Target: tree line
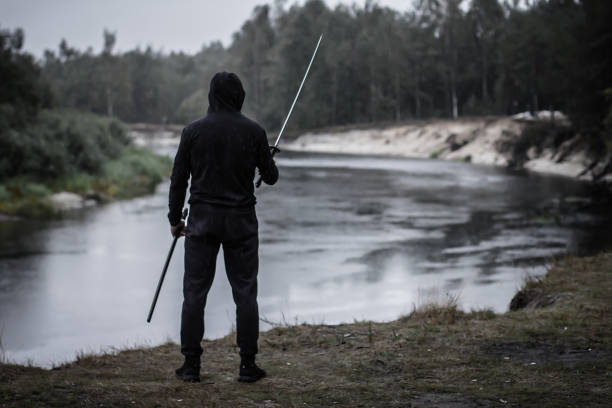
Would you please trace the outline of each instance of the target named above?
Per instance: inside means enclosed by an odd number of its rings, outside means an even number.
[[[612,3],[605,0],[534,0],[530,1],[468,0],[416,0],[408,11],[401,12],[367,1],[362,5],[328,7],[322,0],[311,0],[289,6],[282,1],[255,7],[251,16],[234,35],[230,45],[226,47],[219,42],[206,43],[196,55],[175,52],[166,54],[147,48],[115,53],[116,33],[105,32],[103,51],[77,50],[63,40],[56,51],[46,51],[40,66],[53,94],[60,105],[117,117],[127,122],[184,123],[202,116],[206,111],[208,80],[219,70],[235,71],[242,79],[248,94],[244,111],[271,129],[278,129],[298,86],[319,34],[324,33],[324,41],[290,126],[301,129],[367,122],[395,121],[419,118],[506,114],[544,109],[563,110],[585,129],[601,129],[607,117],[611,123],[609,96],[612,92],[611,37]]]

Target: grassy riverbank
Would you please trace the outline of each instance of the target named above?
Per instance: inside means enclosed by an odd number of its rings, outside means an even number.
[[[53,193],[65,191],[75,193],[98,202],[134,197],[152,192],[157,184],[170,174],[171,166],[171,161],[168,157],[159,156],[146,149],[128,147],[123,150],[118,157],[105,163],[98,174],[90,174],[82,172],[77,172],[57,179],[41,180],[27,176],[14,178],[0,185],[0,214],[13,215],[29,217],[44,217],[55,214],[59,211],[49,198]]]
[[[611,397],[612,337],[611,303],[612,287],[612,252],[588,258],[568,257],[555,263],[544,279],[527,283],[522,299],[527,307],[500,315],[487,311],[462,312],[453,304],[423,307],[409,315],[389,323],[356,322],[352,324],[281,326],[261,334],[259,360],[271,376],[255,384],[246,385],[235,382],[238,361],[233,335],[205,343],[202,384],[185,384],[174,379],[173,370],[181,361],[178,346],[169,344],[149,349],[126,350],[113,355],[80,357],[76,362],[49,370],[5,364],[0,367],[0,407],[53,406],[205,406],[209,407],[246,406],[276,407],[331,406],[424,406],[470,407],[475,406],[590,406],[608,406]]]
[[[171,160],[154,154],[148,150],[131,146],[125,127],[121,122],[89,113],[66,110],[44,110],[31,123],[20,127],[0,129],[1,137],[0,146],[7,154],[0,159],[0,214],[33,217],[47,217],[61,210],[50,198],[53,193],[60,192],[76,193],[84,198],[99,202],[117,198],[127,198],[151,192],[157,183],[170,174]]]

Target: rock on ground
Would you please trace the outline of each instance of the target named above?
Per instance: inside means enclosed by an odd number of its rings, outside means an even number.
[[[69,192],[59,192],[49,196],[49,200],[52,204],[56,210],[60,211],[73,210],[91,206],[95,205],[95,200],[85,199],[77,194]]]

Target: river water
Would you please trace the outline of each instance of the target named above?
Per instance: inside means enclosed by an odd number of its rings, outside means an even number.
[[[462,309],[490,308],[502,313],[526,274],[541,275],[554,256],[568,252],[593,252],[612,243],[612,215],[588,205],[588,186],[566,178],[513,173],[503,169],[454,162],[376,157],[283,153],[277,161],[282,175],[278,185],[257,190],[260,227],[259,313],[270,322],[340,323],[363,319],[381,321],[394,319],[429,301],[443,301],[448,295],[458,297]],[[98,352],[139,345],[155,345],[168,340],[178,341],[181,300],[183,239],[178,242],[151,325],[146,323],[146,316],[171,239],[166,219],[168,182],[163,183],[149,196],[70,213],[55,221],[0,221],[0,337],[6,359],[48,367],[74,358],[80,352]],[[221,254],[206,311],[206,338],[226,335],[234,326],[234,308]]]

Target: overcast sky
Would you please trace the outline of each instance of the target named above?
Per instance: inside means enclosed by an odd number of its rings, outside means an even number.
[[[251,14],[255,5],[268,3],[272,4],[274,0],[224,0],[220,1],[200,0],[0,0],[0,28],[13,30],[19,26],[25,30],[25,49],[39,57],[46,48],[56,50],[61,39],[65,38],[70,45],[83,50],[90,46],[99,52],[102,42],[102,33],[105,28],[117,33],[116,51],[126,51],[139,46],[144,47],[151,45],[155,50],[197,52],[202,45],[218,39],[228,46],[231,36]],[[412,0],[378,0],[378,4],[404,11],[412,4]],[[325,0],[332,7],[339,3],[351,4],[355,2],[350,0]],[[363,5],[365,0],[358,0],[356,4]],[[288,0],[285,7],[296,1]],[[296,2],[304,4],[302,0]]]

